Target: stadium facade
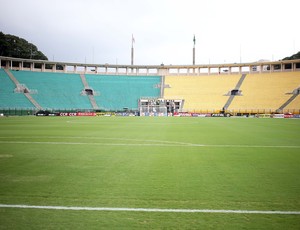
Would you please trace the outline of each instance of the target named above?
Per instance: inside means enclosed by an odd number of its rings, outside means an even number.
[[[48,111],[60,113],[104,114],[115,113],[163,116],[168,115],[201,115],[233,114],[237,115],[289,113],[300,114],[300,60],[289,60],[285,61],[200,65],[121,65],[72,63],[4,57],[0,57],[1,68],[0,73],[0,113],[11,115],[33,114],[39,111]]]

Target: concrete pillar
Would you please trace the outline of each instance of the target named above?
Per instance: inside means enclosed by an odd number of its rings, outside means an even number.
[[[44,72],[45,72],[45,63],[42,63],[41,66],[41,71]]]
[[[55,63],[52,67],[52,72],[56,72],[56,65]]]
[[[263,65],[261,63],[259,67],[260,69],[260,73],[262,73],[263,69]]]

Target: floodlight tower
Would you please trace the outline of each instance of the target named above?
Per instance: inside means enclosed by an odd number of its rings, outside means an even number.
[[[195,65],[195,49],[196,39],[194,34],[193,41],[193,45],[194,43],[193,50],[193,65]]]
[[[134,48],[133,44],[135,43],[135,40],[132,33],[132,41],[131,54],[131,65],[135,64],[134,63]]]

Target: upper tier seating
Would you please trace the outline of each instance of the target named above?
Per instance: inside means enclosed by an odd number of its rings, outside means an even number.
[[[241,75],[209,75],[205,76],[165,76],[165,84],[169,84],[170,88],[165,88],[164,93],[164,98],[175,99],[184,99],[184,110],[186,111],[209,112],[218,111],[222,109],[228,100],[228,96],[224,96],[234,88],[241,77]]]
[[[49,108],[54,109],[92,109],[92,107],[88,97],[84,96],[81,96],[81,92],[83,89],[83,85],[79,75],[77,74],[51,73],[42,72],[20,71],[11,71],[12,73],[20,83],[25,84],[29,90],[37,90],[38,94],[32,94],[32,97],[45,109]]]
[[[160,97],[161,88],[157,86],[161,84],[161,76],[127,76],[105,75],[92,75],[86,74],[86,79],[89,85],[94,91],[96,95],[95,98],[98,106],[103,110],[122,110],[126,108],[134,110],[138,109],[138,100],[142,97]]]
[[[247,74],[245,78],[241,81],[242,74],[191,76],[166,76],[164,81],[165,87],[162,91],[160,87],[163,79],[159,76],[132,76],[85,74],[86,83],[90,89],[86,89],[81,79],[79,74],[74,74],[46,72],[20,71],[9,70],[14,76],[20,84],[24,84],[29,92],[34,92],[30,95],[43,109],[94,109],[88,96],[82,94],[83,91],[92,89],[94,101],[101,110],[123,110],[127,108],[131,110],[138,110],[138,100],[141,98],[156,98],[163,97],[166,99],[183,99],[184,103],[183,110],[193,112],[218,112],[226,107],[227,111],[238,112],[260,112],[264,110],[275,112],[282,106],[284,111],[300,110],[300,96],[295,95],[293,100],[293,92],[300,87],[300,72],[284,72]],[[16,85],[4,70],[0,68],[0,108],[34,108],[34,106],[23,93],[15,93]],[[239,80],[241,83],[238,94],[229,99],[230,92],[236,87]]]
[[[44,72],[19,71],[9,70],[19,82],[21,84],[25,84],[28,90],[36,91],[37,93],[31,95],[39,104],[43,109],[93,109],[88,96],[82,94],[85,88],[79,74],[54,73]],[[153,97],[157,98],[161,96],[161,76],[124,76],[102,75],[93,75],[85,74],[86,80],[90,88],[93,89],[94,98],[99,108],[103,110],[122,110],[126,108],[134,110],[138,109],[138,100],[142,97]],[[20,108],[29,107],[34,107],[23,94],[17,94],[13,93],[15,86],[14,84],[3,70],[1,70],[1,76],[3,75],[10,86],[4,86],[4,80],[3,83],[3,87],[9,91],[2,94],[3,102],[1,107],[15,107],[19,104],[10,99],[11,98],[22,97],[27,104],[21,103]]]
[[[253,74],[247,75],[241,87],[242,95],[244,96],[236,96],[228,109],[236,111],[239,110],[243,111],[248,110],[266,110],[275,111],[290,98],[292,91],[300,86],[300,72],[286,72],[282,73]],[[300,109],[299,99],[298,101],[297,97],[293,102],[289,104],[286,108],[293,109]]]
[[[239,89],[242,94],[234,97],[227,110],[234,112],[249,112],[254,111],[254,112],[266,110],[273,112],[277,111],[292,95],[291,93],[300,86],[300,72],[283,72],[281,73],[247,74]],[[233,90],[241,77],[240,74],[230,75],[218,75],[196,76],[166,76],[165,81],[170,87],[165,89],[165,98],[172,99],[185,99],[184,110],[187,111],[216,112],[222,109],[228,99],[228,96],[224,96],[231,90]],[[299,112],[300,108],[300,100],[298,96],[289,104],[283,110],[295,110]]]
[[[14,93],[14,88],[15,90],[16,86],[14,83],[3,69],[0,69],[0,108],[18,108],[16,109],[24,108],[33,109],[34,105],[29,101],[23,93]]]

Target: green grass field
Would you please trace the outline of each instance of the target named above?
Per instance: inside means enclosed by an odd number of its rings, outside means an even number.
[[[5,117],[0,119],[0,204],[81,207],[144,208],[177,209],[250,210],[279,211],[300,211],[300,119],[189,118],[161,117]],[[300,229],[300,215],[224,213],[174,213],[111,211],[86,211],[8,208],[1,207],[0,212],[0,229],[231,229]]]

